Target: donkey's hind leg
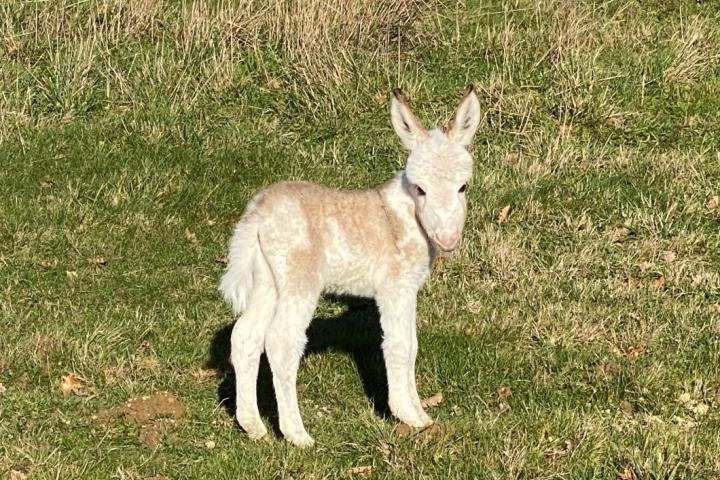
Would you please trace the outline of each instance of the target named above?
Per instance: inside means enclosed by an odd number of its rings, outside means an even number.
[[[274,315],[277,298],[276,286],[268,266],[260,254],[255,260],[253,288],[246,311],[239,317],[233,328],[231,338],[231,362],[235,370],[236,388],[236,417],[239,424],[248,434],[251,439],[258,439],[264,436],[267,432],[259,413],[256,388],[260,358],[263,351],[265,334]]]
[[[300,447],[313,445],[313,440],[305,430],[300,413],[298,402],[296,385],[298,368],[307,341],[306,330],[310,323],[319,296],[319,292],[308,293],[300,295],[281,295],[278,302],[274,318],[265,340],[265,348],[272,371],[274,388],[277,400],[280,429],[287,440]]]

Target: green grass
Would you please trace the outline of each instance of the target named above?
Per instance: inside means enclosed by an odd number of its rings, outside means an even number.
[[[260,3],[128,1],[10,1],[0,6],[0,382],[0,478],[340,478],[357,466],[375,466],[371,478],[720,478],[720,207],[714,197],[720,194],[720,13],[713,2],[617,1],[418,2],[393,10],[351,9],[307,24],[282,0],[267,12]],[[477,86],[484,114],[474,147],[476,164],[463,249],[439,262],[420,296],[418,381],[422,396],[443,392],[444,402],[429,411],[443,425],[439,434],[402,436],[382,410],[382,371],[373,309],[363,302],[323,301],[311,333],[310,351],[299,369],[301,410],[316,447],[299,451],[271,433],[269,441],[253,442],[237,429],[221,402],[231,384],[225,357],[232,314],[215,290],[233,223],[254,191],[274,181],[301,178],[347,189],[379,184],[401,167],[405,156],[390,127],[386,97],[392,87],[401,86],[426,124],[445,122],[468,81]],[[133,422],[99,423],[92,416],[131,397],[169,390],[189,411],[157,449],[141,445]],[[59,378],[72,372],[84,379],[81,395],[62,396]],[[260,388],[268,421],[273,416],[266,371]],[[205,368],[219,368],[220,378],[202,376]],[[508,220],[499,223],[498,212],[510,204]],[[366,5],[401,5],[385,0]]]

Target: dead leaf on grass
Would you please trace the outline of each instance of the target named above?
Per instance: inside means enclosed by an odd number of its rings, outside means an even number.
[[[511,388],[503,385],[504,386],[499,386],[496,390],[497,395],[500,399],[504,399],[512,395],[512,391]]]
[[[668,263],[672,263],[676,258],[676,254],[672,251],[668,250],[669,251],[664,251],[662,257],[664,261]]]
[[[634,480],[635,477],[632,470],[630,468],[626,468],[619,472],[618,475],[617,479],[620,480]]]
[[[388,96],[386,92],[382,91],[377,91],[373,96],[374,101],[378,103],[384,104],[388,99]]]
[[[40,260],[37,265],[46,270],[54,268],[57,264],[57,260],[53,259],[54,260]]]
[[[71,372],[70,374],[62,376],[60,382],[59,387],[64,396],[68,396],[72,394],[79,395],[82,393],[83,383],[82,379],[75,374]]]
[[[509,215],[509,213],[511,209],[511,205],[507,205],[501,209],[497,217],[497,221],[502,224],[506,222]]]
[[[372,466],[358,466],[352,467],[347,469],[347,475],[367,475],[372,473],[376,471],[378,467]]]
[[[7,389],[1,382],[0,385],[0,395],[6,393]]]
[[[198,240],[196,234],[193,232],[188,228],[186,228],[185,231],[185,236],[188,241],[193,244],[197,244]]]
[[[661,290],[665,288],[666,284],[665,278],[663,274],[660,274],[660,275],[653,279],[650,283],[651,287],[655,289]]]
[[[443,393],[439,392],[435,394],[423,400],[422,400],[421,404],[423,408],[429,408],[434,407],[440,404],[443,400]]]
[[[637,344],[635,345],[631,345],[627,350],[627,356],[632,359],[639,357],[645,351],[645,347],[643,345]]]

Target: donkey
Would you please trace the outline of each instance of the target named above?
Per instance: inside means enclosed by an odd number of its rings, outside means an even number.
[[[390,104],[391,123],[409,153],[406,168],[377,188],[355,191],[342,191],[304,182],[282,182],[271,185],[252,198],[235,228],[229,246],[228,265],[218,288],[239,316],[231,333],[231,360],[236,376],[236,420],[252,439],[259,439],[267,433],[257,407],[256,382],[261,354],[265,351],[271,368],[278,409],[280,430],[286,439],[300,447],[311,446],[314,441],[305,430],[299,409],[296,388],[297,370],[306,345],[306,332],[321,294],[328,293],[374,298],[379,309],[383,334],[382,349],[387,372],[389,408],[395,417],[412,427],[423,428],[434,423],[423,409],[416,387],[415,364],[418,345],[416,334],[416,297],[431,268],[438,251],[451,252],[459,245],[466,214],[466,189],[473,170],[473,160],[467,149],[480,122],[480,105],[472,85],[468,86],[448,129],[426,130],[414,115],[399,89],[392,92]]]

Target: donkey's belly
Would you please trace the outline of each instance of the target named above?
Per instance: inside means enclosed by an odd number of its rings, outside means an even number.
[[[323,278],[324,292],[330,293],[363,297],[374,297],[378,287],[385,275],[385,267],[377,263],[374,258],[366,256],[362,257],[357,256],[349,257],[335,257],[328,255],[326,259]]]

